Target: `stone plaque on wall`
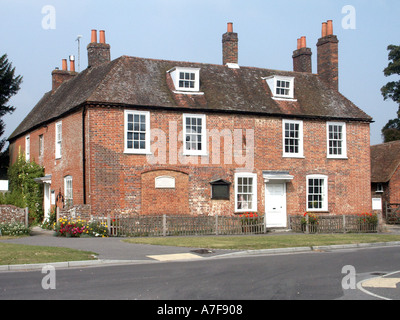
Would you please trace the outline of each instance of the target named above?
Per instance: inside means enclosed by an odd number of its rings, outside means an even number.
[[[174,189],[175,187],[175,178],[170,176],[160,176],[155,178],[155,188],[158,189]]]

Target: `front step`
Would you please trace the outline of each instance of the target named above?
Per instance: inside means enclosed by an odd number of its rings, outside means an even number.
[[[292,232],[292,229],[284,228],[267,228],[267,232],[277,233],[281,233]]]

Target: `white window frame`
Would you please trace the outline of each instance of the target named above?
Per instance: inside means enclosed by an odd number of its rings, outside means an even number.
[[[377,183],[376,188],[376,193],[383,193],[384,191],[383,184],[381,183]]]
[[[150,147],[151,130],[150,125],[150,111],[125,110],[124,113],[124,153],[133,154],[151,154]],[[131,114],[134,119],[135,115],[141,116],[145,116],[145,133],[144,131],[145,137],[144,141],[145,143],[145,148],[143,149],[134,147],[134,140],[132,140],[132,148],[128,147],[128,133],[132,133],[134,136],[135,132],[134,127],[132,127],[132,130],[129,128],[128,119]],[[136,132],[140,135],[142,133]]]
[[[282,76],[275,75],[273,76],[262,78],[262,79],[266,80],[269,86],[273,96],[273,98],[285,100],[292,100],[296,101],[294,98],[294,77]],[[289,87],[287,87],[283,88],[282,86],[278,86],[278,82],[282,82],[282,81],[289,84]],[[278,88],[279,89],[283,89],[287,90],[287,94],[277,93]]]
[[[25,138],[25,159],[26,161],[30,161],[30,135],[27,135]]]
[[[56,159],[60,159],[62,155],[62,121],[58,122],[57,122],[55,126],[55,157]]]
[[[257,174],[253,173],[242,172],[240,173],[235,173],[235,211],[236,213],[251,212],[257,212],[257,202],[258,204],[257,197]],[[252,178],[252,192],[245,192],[243,193],[243,189],[239,194],[239,179],[241,178]],[[238,197],[241,194],[246,194],[252,195],[251,208],[238,208],[239,204]]]
[[[304,152],[303,147],[304,143],[303,128],[303,121],[299,120],[291,120],[283,119],[282,124],[282,145],[283,157],[302,158],[304,158]],[[298,152],[287,152],[286,149],[286,124],[290,124],[299,125],[298,132],[298,137],[288,137],[288,139],[297,139],[298,141]]]
[[[306,205],[307,211],[312,212],[327,212],[328,210],[328,176],[324,175],[307,175],[306,178]],[[323,182],[321,193],[314,193],[310,194],[310,180],[322,180]],[[315,195],[318,196],[319,194],[322,196],[321,203],[321,208],[317,208],[311,207],[309,205],[309,196]]]
[[[73,205],[73,180],[72,176],[69,175],[64,177],[64,187],[65,203],[69,205]]]
[[[327,156],[328,158],[347,159],[347,142],[346,123],[344,122],[327,122],[326,124],[327,144]],[[330,136],[330,132],[329,127],[332,126],[337,126],[342,128],[342,138],[340,139],[331,139]],[[330,144],[331,140],[334,141],[340,141],[341,143],[341,154],[331,154],[330,151]]]
[[[40,135],[39,136],[39,157],[43,157],[44,153],[44,135],[42,134]]]
[[[183,154],[186,155],[207,155],[207,134],[206,115],[204,114],[183,114],[183,123],[182,121],[183,127]],[[189,135],[192,134],[199,135],[201,138],[201,150],[194,150],[188,149],[186,144],[188,135]],[[200,134],[196,132],[188,132],[186,122],[188,118],[192,118],[201,119],[201,134]]]
[[[199,93],[200,89],[200,69],[198,68],[176,67],[168,71],[171,75],[171,77],[174,83],[175,88],[179,93],[179,91],[193,93]],[[182,81],[187,82],[187,81],[191,82],[193,81],[194,82],[194,86],[192,88],[190,87],[181,86],[182,82]],[[194,76],[194,80],[188,79],[181,79],[181,73],[185,74],[189,74]]]

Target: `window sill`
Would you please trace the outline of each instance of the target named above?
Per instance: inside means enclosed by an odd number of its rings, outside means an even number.
[[[283,154],[282,157],[285,158],[294,158],[301,159],[305,159],[305,156],[303,155],[298,155],[292,154],[294,155],[290,154]]]
[[[195,95],[204,95],[204,92],[192,91],[188,91],[174,90],[176,91],[173,91],[173,93],[178,94]]]
[[[239,215],[247,213],[257,213],[257,209],[245,209],[243,210],[235,210],[234,214]]]
[[[297,102],[297,99],[295,99],[292,97],[277,96],[273,96],[272,99],[275,100],[282,101],[286,101]]]
[[[347,156],[335,157],[331,156],[327,156],[327,159],[338,160],[348,160],[348,157]]]
[[[183,154],[185,156],[199,156],[208,157],[209,155],[208,153],[200,152],[192,152],[184,151]]]
[[[124,154],[139,155],[152,155],[152,152],[145,150],[147,151],[138,151],[134,150],[136,151],[130,150],[124,150]]]

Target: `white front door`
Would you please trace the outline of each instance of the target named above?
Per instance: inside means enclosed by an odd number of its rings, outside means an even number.
[[[50,216],[50,184],[48,183],[44,183],[44,220],[49,220]]]
[[[266,219],[266,227],[287,227],[286,201],[286,183],[273,183],[275,184],[266,183],[265,193]]]

